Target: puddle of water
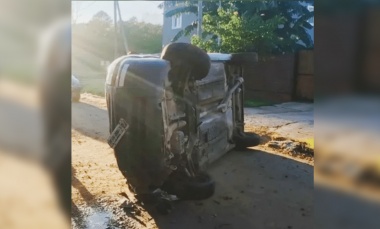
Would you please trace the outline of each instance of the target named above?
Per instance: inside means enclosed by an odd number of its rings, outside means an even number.
[[[112,213],[100,210],[92,210],[88,215],[86,218],[85,223],[85,229],[118,229],[118,227],[115,227],[112,222]]]

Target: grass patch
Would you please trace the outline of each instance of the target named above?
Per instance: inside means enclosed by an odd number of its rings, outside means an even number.
[[[93,94],[100,96],[104,96],[105,86],[105,81],[106,81],[105,77],[106,74],[102,72],[98,72],[100,73],[89,73],[85,75],[76,75],[80,82],[83,87],[82,92],[85,92]]]
[[[85,92],[93,94],[100,96],[104,96],[105,94],[105,81],[103,80],[93,80],[91,81],[86,81],[86,83],[82,83],[83,87],[82,92]]]

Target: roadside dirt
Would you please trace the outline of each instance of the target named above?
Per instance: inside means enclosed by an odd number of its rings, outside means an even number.
[[[306,160],[310,165],[314,165],[314,148],[305,142],[288,139],[277,134],[269,130],[269,128],[262,127],[248,126],[246,124],[245,129],[246,132],[253,132],[260,135],[261,139],[261,145],[258,147],[262,150],[276,151],[277,154],[282,154],[293,158],[297,158],[302,160]]]
[[[108,135],[108,118],[104,98],[88,94],[82,94],[81,103],[72,103],[72,174],[73,228],[224,228],[309,228],[313,223],[313,169],[312,162],[273,151],[267,147],[257,147],[244,151],[232,151],[213,164],[208,171],[216,182],[216,192],[212,198],[202,201],[179,201],[174,204],[174,209],[169,215],[163,216],[146,206],[134,204],[135,200],[118,168],[112,151],[106,143],[106,139]]]

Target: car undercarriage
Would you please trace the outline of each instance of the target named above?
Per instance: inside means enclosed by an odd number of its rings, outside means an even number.
[[[244,133],[244,87],[242,75],[242,64],[248,61],[253,62],[257,60],[257,55],[253,53],[235,54],[207,54],[191,44],[173,43],[164,49],[161,57],[137,55],[123,56],[114,61],[109,68],[106,83],[106,96],[109,119],[110,135],[108,143],[114,150],[119,169],[127,180],[130,187],[139,197],[154,196],[160,191],[159,197],[170,201],[170,196],[174,195],[180,199],[202,199],[210,197],[214,192],[215,184],[205,171],[207,166],[234,148],[242,148],[258,145],[260,140],[258,135]]]

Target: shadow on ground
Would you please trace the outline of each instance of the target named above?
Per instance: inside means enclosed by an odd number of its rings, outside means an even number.
[[[158,228],[309,228],[313,223],[313,167],[296,161],[262,151],[248,150],[241,152],[232,151],[210,167],[209,171],[216,183],[216,192],[212,198],[202,201],[195,202],[193,201],[179,202],[174,205],[175,209],[169,216],[162,216],[152,212]]]
[[[99,108],[95,106],[85,103],[72,103],[72,128],[77,131],[84,135],[103,142],[106,142],[108,135],[108,131],[109,127],[108,122],[108,115],[107,110]]]
[[[362,228],[375,229],[380,228],[380,221],[379,217],[380,207],[378,204],[365,199],[342,192],[337,190],[333,190],[327,187],[324,187],[317,184],[314,191],[315,201],[314,207],[316,212],[315,217],[315,228],[336,229],[349,229]]]
[[[87,189],[82,183],[76,176],[77,176],[75,169],[76,168],[71,167],[71,186],[74,188],[78,190],[81,195],[82,199],[88,204],[90,205],[93,200],[95,199],[94,197]]]
[[[213,197],[203,201],[179,201],[174,204],[174,209],[170,214],[165,216],[157,214],[154,208],[142,206],[149,214],[152,219],[143,214],[135,214],[121,209],[120,204],[127,198],[122,196],[112,196],[113,201],[104,202],[101,196],[95,196],[93,201],[85,201],[92,204],[87,208],[91,208],[98,204],[105,205],[102,209],[101,215],[107,214],[103,223],[98,221],[99,228],[158,228],[163,229],[186,228],[224,228],[309,228],[313,223],[313,167],[307,164],[272,153],[258,150],[246,150],[244,151],[233,151],[224,156],[209,167],[208,171],[216,182],[216,191]],[[108,136],[108,115],[106,110],[84,103],[75,103],[72,107],[72,128],[84,135],[105,143]],[[88,222],[92,216],[85,214],[86,210],[78,206],[76,210],[78,214],[86,215],[82,222]],[[81,195],[89,196],[76,179],[74,174],[73,186],[81,189]],[[112,225],[123,225],[110,227],[109,214],[112,219]]]
[[[181,201],[175,202],[173,211],[168,215],[160,215],[152,206],[142,206],[153,219],[150,223],[161,229],[188,228],[293,228],[309,228],[314,223],[313,214],[313,167],[303,163],[264,151],[254,150],[247,150],[242,152],[232,151],[223,157],[210,167],[208,171],[216,182],[216,192],[211,198],[201,201]],[[115,210],[122,207],[115,205],[108,208],[109,213],[120,212],[111,217],[124,226],[111,228],[146,228],[147,221],[127,212]],[[103,224],[109,226],[109,218]],[[135,223],[131,225],[131,218]],[[124,199],[120,196],[120,202]],[[136,221],[140,226],[136,227]]]

